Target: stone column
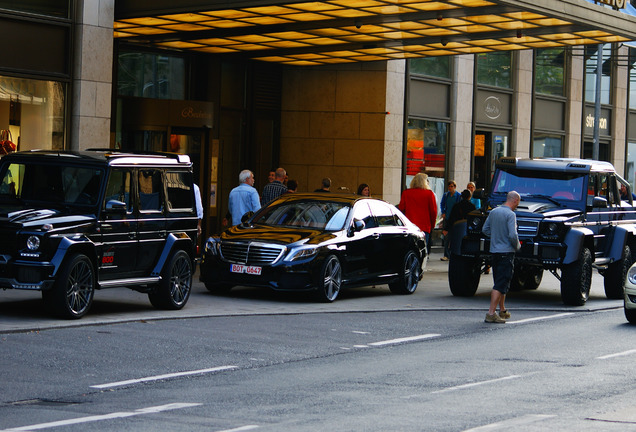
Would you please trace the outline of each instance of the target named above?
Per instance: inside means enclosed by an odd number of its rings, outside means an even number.
[[[612,118],[612,126],[611,159],[618,173],[624,176],[626,153],[626,145],[627,125],[626,120],[628,113],[628,91],[629,73],[624,61],[619,60],[614,82],[615,86],[613,94],[615,95],[614,106],[614,112]],[[623,45],[618,52],[618,59],[625,59],[629,54],[629,47]]]
[[[470,180],[471,162],[473,135],[473,102],[474,80],[474,54],[453,56],[453,61],[455,78],[451,98],[451,109],[450,142],[448,158],[449,158],[449,170],[446,176],[446,181],[453,179],[457,182],[460,192]]]
[[[566,133],[563,157],[581,157],[582,135],[582,126],[584,69],[584,47],[575,47],[569,56],[569,67],[566,68],[567,78],[570,84],[566,86],[567,94],[568,106],[566,110]]]
[[[512,142],[514,145],[510,155],[518,157],[528,157],[531,153],[531,119],[533,72],[533,50],[524,50],[518,52],[515,70],[515,80],[517,89],[513,112],[512,123],[513,128],[512,133]]]
[[[114,0],[77,0],[74,48],[75,53],[73,69],[74,74],[72,87],[70,149],[79,150],[94,147],[110,147],[111,90],[112,86]]]

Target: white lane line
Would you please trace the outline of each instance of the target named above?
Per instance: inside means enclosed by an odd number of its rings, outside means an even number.
[[[634,350],[630,350],[622,352],[611,354],[606,355],[595,358],[597,359],[602,359],[600,360],[607,359],[617,357],[630,355],[636,353],[636,349],[632,349]]]
[[[520,426],[524,426],[535,422],[544,420],[556,417],[556,415],[543,415],[537,414],[535,415],[527,415],[517,418],[507,420],[486,425],[478,427],[465,430],[462,432],[479,432],[501,430],[518,430],[517,428]]]
[[[507,321],[506,324],[517,324],[538,321],[553,319],[559,318],[567,316],[574,315],[574,313],[560,313],[562,314],[557,314],[553,315],[537,317],[513,321]]]
[[[89,386],[92,388],[103,389],[141,383],[145,382],[162,380],[171,378],[203,374],[217,372],[227,370],[237,369],[239,366],[222,366],[218,367],[191,371],[179,372],[161,375],[128,380],[95,385]]]
[[[256,429],[260,427],[257,425],[247,425],[241,427],[230,429],[219,431],[217,432],[238,432]]]
[[[439,337],[442,336],[439,334],[426,334],[422,335],[400,338],[370,343],[367,345],[372,346],[382,346],[402,343],[428,339]]]
[[[65,420],[37,424],[7,429],[1,432],[10,431],[31,431],[52,428],[72,425],[93,422],[115,419],[155,413],[172,410],[188,408],[203,405],[200,403],[173,403],[165,405],[144,408],[129,412],[117,412],[101,415],[97,415]]]
[[[352,331],[352,333],[357,334],[369,334],[369,332],[361,331]]]
[[[513,375],[500,378],[489,380],[479,382],[475,382],[456,386],[450,387],[432,392],[432,394],[442,393],[451,391],[460,390],[473,387],[490,384],[503,381],[512,379],[521,378],[521,375]]]

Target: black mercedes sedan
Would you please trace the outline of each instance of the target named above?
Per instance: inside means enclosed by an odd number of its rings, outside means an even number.
[[[219,236],[212,236],[207,240],[199,278],[212,293],[226,293],[235,285],[265,287],[281,291],[313,291],[319,301],[332,302],[337,298],[342,288],[380,284],[387,284],[392,292],[398,294],[413,294],[422,276],[422,264],[426,254],[425,235],[394,206],[381,200],[366,197],[329,193],[287,193],[249,217],[244,217],[244,222],[227,229]]]

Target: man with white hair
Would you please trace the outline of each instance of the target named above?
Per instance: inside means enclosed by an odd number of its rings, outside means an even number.
[[[520,195],[515,191],[510,191],[504,204],[491,210],[482,230],[485,235],[490,237],[490,247],[494,284],[491,294],[490,307],[485,319],[486,323],[505,323],[506,319],[510,318],[510,314],[505,307],[505,298],[510,286],[514,268],[514,253],[521,248],[517,232],[516,216],[514,212],[520,201]],[[501,311],[497,314],[496,310],[498,304]]]
[[[243,170],[239,175],[239,186],[232,189],[229,195],[229,206],[233,225],[237,225],[241,223],[241,217],[246,213],[250,211],[255,212],[261,208],[258,192],[253,186],[255,181],[253,173],[249,170]]]

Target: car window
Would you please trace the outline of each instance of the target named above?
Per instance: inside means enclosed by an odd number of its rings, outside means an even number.
[[[43,164],[10,164],[4,172],[0,188],[0,194],[10,198],[58,204],[90,206],[97,204],[99,196],[101,180],[103,176],[103,170],[93,168]]]
[[[382,227],[393,226],[398,226],[399,224],[397,216],[392,210],[390,205],[381,201],[368,200],[368,203],[370,207],[373,214],[374,214],[378,224],[378,226]]]
[[[138,172],[139,207],[141,212],[162,211],[163,207],[162,203],[161,188],[161,171],[154,169],[143,169]]]
[[[365,229],[374,228],[378,226],[373,216],[368,204],[369,200],[362,200],[355,205],[354,208],[353,218],[356,220],[362,220],[365,224]]]
[[[167,172],[166,175],[167,203],[169,210],[180,209],[192,209],[194,205],[193,200],[191,173],[180,171],[182,172]]]
[[[493,192],[498,193],[505,193],[515,190],[523,197],[528,196],[547,196],[555,199],[567,201],[578,201],[582,199],[585,193],[584,186],[585,175],[581,173],[573,173],[512,169],[504,171],[498,171],[494,179]]]
[[[322,201],[310,200],[302,201],[287,201],[279,205],[264,207],[253,219],[252,223],[274,226],[304,227],[314,229],[335,231],[343,229],[348,216],[350,207],[346,203]]]
[[[107,203],[112,200],[123,202],[126,204],[126,208],[128,212],[132,212],[132,203],[130,191],[131,191],[131,172],[128,170],[117,170],[119,169],[111,171],[106,187],[105,197],[104,199],[103,208],[105,208]]]

